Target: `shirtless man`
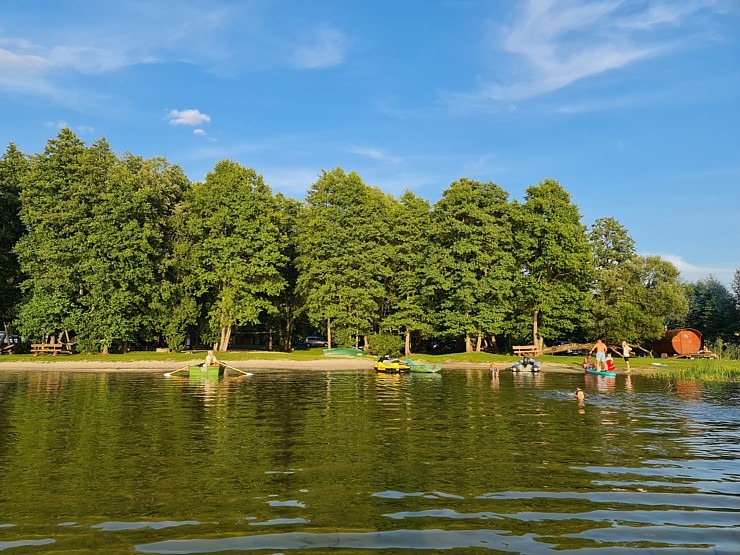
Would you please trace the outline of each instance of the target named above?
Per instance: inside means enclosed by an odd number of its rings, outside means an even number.
[[[605,366],[607,347],[607,345],[599,338],[589,352],[590,355],[595,349],[596,353],[596,370],[599,371],[603,370]]]

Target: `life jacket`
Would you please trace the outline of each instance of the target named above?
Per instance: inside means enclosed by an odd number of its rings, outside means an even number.
[[[606,367],[608,371],[615,371],[616,369],[615,363],[614,363],[613,359],[606,359],[605,364],[606,362]]]

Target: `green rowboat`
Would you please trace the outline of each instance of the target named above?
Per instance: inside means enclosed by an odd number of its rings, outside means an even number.
[[[189,366],[190,377],[200,376],[206,378],[217,378],[223,376],[225,368],[224,364],[218,363],[220,364],[213,365],[206,367],[204,363],[201,364]]]

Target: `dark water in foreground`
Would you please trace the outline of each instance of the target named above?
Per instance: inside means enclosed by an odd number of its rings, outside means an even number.
[[[557,374],[517,376],[507,372],[494,382],[485,370],[452,370],[439,375],[390,376],[364,372],[266,372],[209,383],[154,374],[0,373],[0,551],[11,553],[172,553],[347,554],[528,553],[533,554],[740,553],[740,386]],[[583,405],[571,398],[576,385],[587,390]]]

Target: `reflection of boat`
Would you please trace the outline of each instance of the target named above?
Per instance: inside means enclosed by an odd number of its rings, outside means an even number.
[[[389,359],[382,357],[375,363],[374,368],[377,372],[392,373],[406,373],[410,371],[410,366],[398,359]]]
[[[610,371],[601,371],[590,368],[586,370],[586,373],[595,375],[606,376],[614,377],[616,376],[616,372]]]
[[[198,365],[193,365],[188,367],[191,378],[197,376],[205,378],[216,378],[223,376],[225,368],[224,364],[220,363],[213,365],[207,366],[203,363]]]
[[[412,362],[409,367],[409,371],[413,373],[437,373],[442,370],[442,366],[438,364],[430,364],[418,363]]]
[[[323,349],[323,356],[364,356],[365,352],[361,349],[355,348],[333,348],[329,349]]]

